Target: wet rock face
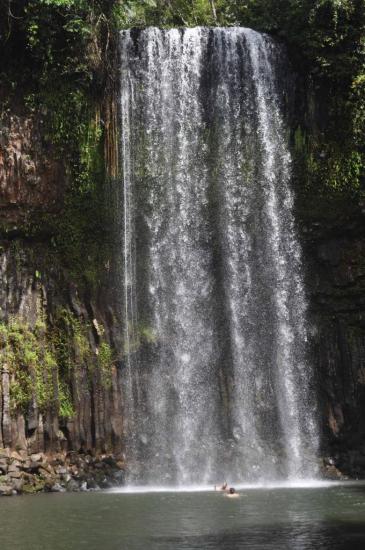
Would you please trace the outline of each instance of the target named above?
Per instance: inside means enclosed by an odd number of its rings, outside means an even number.
[[[42,118],[23,117],[9,114],[3,116],[0,121],[0,210],[1,222],[18,223],[25,220],[33,211],[42,212],[53,212],[59,210],[61,206],[66,183],[64,167],[61,162],[55,159],[49,146],[42,138]]]
[[[0,117],[0,325],[2,332],[0,339],[0,447],[20,450],[29,455],[41,452],[53,453],[70,451],[121,452],[123,427],[120,382],[120,371],[116,362],[103,363],[97,357],[102,342],[105,349],[114,349],[113,315],[101,288],[94,292],[84,284],[82,289],[73,281],[63,259],[46,237],[29,237],[27,230],[28,221],[37,223],[39,214],[57,214],[62,211],[67,180],[62,162],[57,160],[53,148],[46,139],[41,115],[24,116],[21,109],[16,108]],[[16,366],[9,364],[9,340],[6,326],[14,320],[20,325],[20,332],[32,333],[37,323],[44,324],[44,342],[52,353],[55,322],[60,310],[65,319],[63,337],[67,346],[71,368],[66,377],[60,373],[64,366],[57,362],[51,368],[48,386],[50,393],[49,403],[40,403],[31,388],[35,384],[34,373],[28,372],[32,381],[27,390],[26,402],[14,403],[14,388],[19,387],[17,373],[23,369],[20,361]],[[60,390],[67,396],[69,411],[61,415]],[[74,328],[67,329],[67,318],[80,329],[76,335]],[[30,466],[29,474],[36,474],[37,467]],[[15,469],[12,478],[20,479]],[[0,474],[4,465],[0,459]],[[34,352],[31,345],[28,351]]]
[[[33,453],[71,451],[121,452],[123,435],[121,384],[121,373],[116,363],[112,361],[102,365],[98,358],[100,346],[108,344],[108,350],[116,347],[114,328],[103,297],[89,295],[86,288],[82,292],[68,280],[68,274],[57,261],[57,255],[49,258],[44,244],[28,243],[18,240],[16,247],[3,241],[0,256],[0,357],[2,368],[0,374],[0,446],[27,452],[35,463],[38,458]],[[48,385],[49,399],[42,403],[30,385],[25,401],[18,403],[14,399],[14,390],[19,382],[18,369],[23,376],[27,371],[33,381],[36,376],[36,369],[25,371],[25,362],[9,363],[12,341],[6,328],[15,318],[19,328],[19,337],[24,341],[41,321],[45,334],[36,333],[35,347],[40,338],[49,351],[62,337],[70,362],[66,378],[59,355],[55,354],[50,381]],[[59,403],[61,389],[67,392],[70,411],[66,417],[61,415]],[[60,311],[66,322],[63,333],[59,332],[55,324]],[[0,472],[2,468],[2,457],[0,452]]]
[[[321,222],[307,231],[304,239],[309,300],[312,320],[313,359],[316,371],[321,416],[323,424],[324,445],[333,457],[337,467],[346,473],[356,476],[365,476],[365,282],[365,218],[360,212],[345,223],[329,226]]]

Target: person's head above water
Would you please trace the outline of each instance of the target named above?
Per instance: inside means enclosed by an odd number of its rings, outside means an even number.
[[[236,492],[236,490],[235,489],[231,487],[229,490],[229,494],[235,494]]]

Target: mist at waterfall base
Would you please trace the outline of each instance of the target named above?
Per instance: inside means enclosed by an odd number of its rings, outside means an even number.
[[[122,31],[120,43],[121,75],[120,107],[123,180],[119,210],[121,218],[120,252],[122,261],[119,286],[123,299],[124,341],[124,413],[126,437],[127,484],[183,487],[210,485],[226,479],[231,483],[293,482],[315,477],[318,442],[312,372],[307,358],[306,303],[302,277],[301,252],[295,230],[288,129],[285,122],[286,60],[283,49],[267,36],[244,28],[198,28],[181,30],[149,28],[142,31]]]

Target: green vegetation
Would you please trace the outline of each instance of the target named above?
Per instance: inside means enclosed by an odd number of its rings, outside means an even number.
[[[103,326],[98,326],[99,336],[99,344],[96,350],[91,349],[90,334],[91,326],[87,323],[83,322],[73,314],[67,308],[59,308],[55,320],[55,327],[52,337],[58,357],[59,365],[59,370],[62,374],[65,381],[70,384],[70,377],[74,369],[85,367],[88,371],[90,378],[94,375],[96,369],[97,369],[101,384],[106,390],[111,387],[113,365],[115,361],[115,353],[105,339],[105,332]]]
[[[26,412],[33,401],[41,412],[51,409],[57,411],[60,417],[71,418],[74,414],[73,402],[70,390],[73,373],[81,368],[87,368],[91,378],[97,367],[99,373],[101,386],[108,390],[111,386],[112,376],[112,370],[115,357],[114,353],[102,334],[100,343],[96,353],[92,350],[88,333],[91,327],[87,324],[82,322],[66,308],[59,308],[52,329],[47,329],[46,323],[42,320],[38,320],[33,328],[19,318],[11,318],[8,323],[0,323],[0,348],[3,364],[8,368],[10,379],[10,397],[12,409]]]
[[[10,396],[12,408],[26,410],[34,399],[39,409],[44,412],[48,408],[64,406],[65,396],[63,392],[59,390],[59,383],[57,367],[57,357],[51,340],[47,339],[46,326],[43,321],[38,321],[33,329],[27,324],[18,319],[14,318],[7,323],[0,323],[0,336],[4,362],[9,370],[10,378]],[[56,396],[59,391],[59,403]]]
[[[110,389],[112,384],[112,368],[114,360],[114,353],[109,344],[103,341],[98,348],[97,363],[98,368],[100,373],[101,381],[102,386],[106,389]]]

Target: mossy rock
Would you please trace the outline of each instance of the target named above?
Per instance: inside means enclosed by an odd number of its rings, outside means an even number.
[[[46,483],[45,481],[38,481],[35,483],[27,483],[23,485],[22,489],[23,493],[28,494],[35,494],[44,491]]]

